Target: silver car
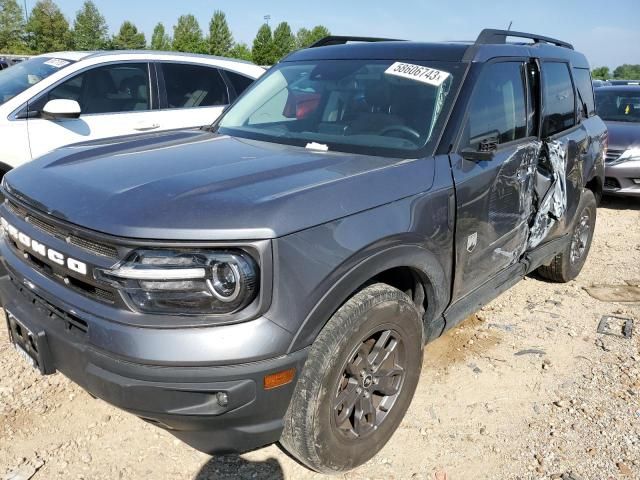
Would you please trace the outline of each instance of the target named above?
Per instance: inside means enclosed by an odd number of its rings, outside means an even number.
[[[640,86],[634,85],[625,85],[623,86],[614,86],[602,87],[595,90],[597,111],[608,127],[608,148],[606,154],[604,193],[610,194],[640,197]]]

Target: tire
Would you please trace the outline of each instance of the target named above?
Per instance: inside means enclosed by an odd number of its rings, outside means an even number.
[[[384,446],[400,424],[412,400],[419,378],[422,364],[423,338],[422,320],[416,306],[406,294],[385,284],[374,284],[357,293],[334,314],[312,345],[306,364],[297,384],[285,418],[281,444],[292,455],[311,469],[324,473],[335,474],[352,469],[368,461]]]
[[[538,268],[538,273],[543,277],[554,282],[563,283],[569,282],[577,277],[581,271],[586,261],[591,245],[596,224],[597,210],[597,204],[596,199],[592,191],[584,189],[582,193],[580,201],[573,224],[570,241],[562,252],[558,253],[549,264]]]

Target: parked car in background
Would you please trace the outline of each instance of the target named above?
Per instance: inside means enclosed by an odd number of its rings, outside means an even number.
[[[12,65],[10,63],[7,59],[3,58],[0,58],[0,70],[5,70],[3,69],[10,68],[8,67]]]
[[[0,159],[0,176],[17,166],[61,146],[83,141],[144,132],[203,126],[211,124],[229,104],[263,73],[264,69],[248,62],[210,56],[142,51],[119,52],[64,52],[47,54],[32,58],[0,72],[0,138],[12,140],[3,143],[3,155]]]
[[[611,79],[606,81],[612,86],[629,85],[640,85],[640,80],[635,80],[615,79],[616,80]]]
[[[605,80],[596,80],[598,79],[592,81],[592,83],[594,88],[598,88],[611,85],[611,84],[609,81]]]
[[[640,196],[640,86],[628,85],[620,85],[600,88],[595,91],[597,110],[598,114],[605,122],[608,128],[608,147],[606,156],[604,193],[631,196]]]

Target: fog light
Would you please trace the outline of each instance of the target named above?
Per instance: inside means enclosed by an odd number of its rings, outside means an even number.
[[[635,184],[639,184],[640,186],[640,178],[635,178],[637,179],[632,179]]]
[[[292,382],[295,376],[295,367],[287,370],[282,371],[271,374],[264,377],[264,389],[267,390],[273,389],[290,383]]]
[[[228,405],[228,394],[224,392],[218,392],[216,395],[218,404],[222,407],[227,407]]]

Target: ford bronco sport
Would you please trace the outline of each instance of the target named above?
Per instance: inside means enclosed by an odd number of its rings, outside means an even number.
[[[588,61],[565,42],[530,34],[485,29],[475,43],[421,43],[329,37],[313,47],[291,54],[257,82],[209,129],[158,133],[68,146],[7,174],[1,188],[7,199],[0,208],[3,234],[0,250],[9,273],[0,280],[0,292],[13,344],[44,374],[60,371],[92,394],[165,429],[197,449],[210,453],[247,451],[276,441],[311,469],[338,473],[364,463],[383,447],[398,426],[411,402],[421,371],[423,346],[535,270],[551,281],[567,282],[578,275],[588,255],[596,219],[596,202],[602,191],[606,128],[595,112]],[[507,37],[520,37],[522,43],[508,43]]]

